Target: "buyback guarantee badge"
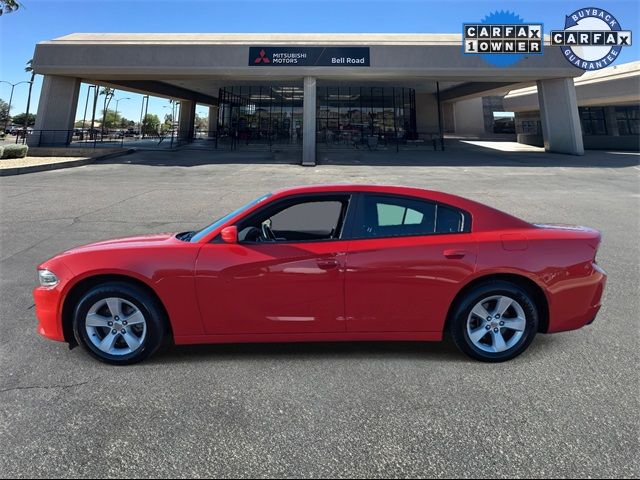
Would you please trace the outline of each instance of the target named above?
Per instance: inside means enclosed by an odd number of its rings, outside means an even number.
[[[610,13],[604,9],[590,7],[577,10],[565,17],[565,30],[555,30],[551,32],[551,45],[562,47],[563,54],[570,63],[579,68],[589,71],[602,69],[612,64],[617,58],[623,46],[632,46],[632,34],[630,30],[623,30],[617,19]]]

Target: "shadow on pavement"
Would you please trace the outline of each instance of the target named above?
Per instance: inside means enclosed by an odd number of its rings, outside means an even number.
[[[362,360],[386,357],[390,359],[406,359],[426,361],[431,360],[445,360],[453,362],[465,362],[472,361],[458,351],[451,341],[442,342],[344,342],[298,343],[233,344],[200,345],[186,346],[171,346],[152,357],[146,363],[182,363],[205,362],[227,359],[252,361],[265,358],[274,359],[281,358],[302,360],[323,358],[327,359]]]
[[[358,165],[375,166],[448,167],[497,166],[502,167],[539,167],[550,168],[561,167],[584,168],[626,168],[640,165],[640,154],[631,152],[587,151],[584,156],[576,156],[535,151],[508,151],[449,139],[444,151],[436,151],[423,149],[395,151],[395,149],[367,151],[350,149],[318,150],[317,159],[318,165],[341,166],[354,166]],[[97,162],[103,164],[124,164],[173,167],[190,167],[231,164],[236,165],[268,164],[299,165],[302,157],[301,150],[275,151],[246,150],[224,151],[199,148],[191,148],[187,146],[173,151],[159,151],[141,150],[129,155]],[[507,144],[498,142],[485,142],[500,147]]]

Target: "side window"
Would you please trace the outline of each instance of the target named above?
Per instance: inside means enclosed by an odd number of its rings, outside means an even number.
[[[342,203],[338,201],[317,201],[297,204],[283,210],[277,213],[271,217],[271,228],[274,233],[299,232],[305,232],[311,234],[316,234],[329,239],[337,230],[340,219],[342,207]]]
[[[365,195],[359,217],[355,229],[355,236],[361,238],[422,235],[441,233],[455,233],[468,231],[468,216],[458,209],[432,202],[403,197]]]
[[[239,225],[238,239],[243,242],[313,241],[328,240],[340,238],[343,223],[348,203],[348,197],[334,197],[325,199],[313,199],[292,203],[269,209],[252,217],[245,222]]]
[[[464,215],[459,210],[439,204],[437,208],[436,227],[436,233],[454,233],[463,231],[464,227]]]

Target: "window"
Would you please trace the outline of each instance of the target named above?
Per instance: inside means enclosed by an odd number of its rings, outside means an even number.
[[[401,197],[366,195],[363,200],[354,234],[357,237],[379,237],[455,233],[470,231],[470,222],[469,215],[455,208],[427,201]]]
[[[618,126],[619,135],[640,135],[640,107],[636,106],[621,106],[615,107],[616,119]]]
[[[303,201],[288,202],[261,212],[239,225],[239,241],[243,242],[306,241],[316,241],[338,239],[340,236],[348,202],[348,197],[339,198],[331,197],[332,198],[320,199],[316,198]]]
[[[605,119],[604,108],[602,107],[580,107],[579,110],[583,135],[606,135],[607,131]]]

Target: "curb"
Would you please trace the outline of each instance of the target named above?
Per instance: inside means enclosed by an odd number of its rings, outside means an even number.
[[[96,162],[130,154],[136,152],[137,148],[131,148],[124,151],[111,153],[89,158],[56,163],[19,167],[0,169],[0,176],[8,176],[62,169],[83,166]]]

